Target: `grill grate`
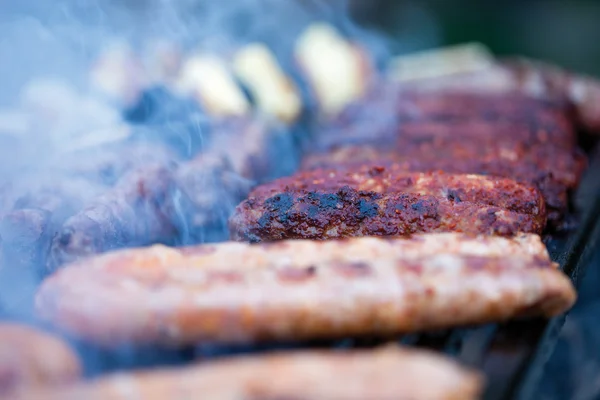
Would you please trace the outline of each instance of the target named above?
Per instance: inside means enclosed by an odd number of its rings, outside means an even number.
[[[123,369],[187,363],[195,359],[216,358],[232,354],[249,353],[286,349],[291,351],[309,347],[314,348],[351,348],[370,347],[393,339],[404,345],[434,349],[456,358],[466,365],[484,371],[488,384],[484,398],[488,400],[499,400],[510,399],[525,400],[534,399],[544,366],[552,351],[566,317],[562,316],[549,321],[540,319],[514,321],[504,324],[494,324],[418,334],[408,334],[398,338],[357,338],[332,341],[239,347],[220,347],[208,345],[180,350],[171,350],[152,348],[132,348],[107,351],[82,343],[75,343],[83,357],[87,375],[91,376]],[[546,237],[545,242],[552,257],[573,280],[576,284],[580,281],[595,246],[600,240],[600,180],[595,179],[594,173],[600,170],[600,150],[590,153],[590,166],[573,200],[573,216],[577,221],[570,230]]]

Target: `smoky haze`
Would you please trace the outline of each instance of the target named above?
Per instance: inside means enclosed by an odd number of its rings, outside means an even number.
[[[148,148],[122,151],[116,143],[122,130],[135,129],[125,119],[122,105],[97,93],[90,83],[90,70],[103,50],[120,42],[139,55],[156,41],[165,39],[179,44],[185,51],[204,50],[226,56],[244,44],[253,41],[262,41],[269,45],[286,69],[290,67],[294,40],[308,24],[315,21],[328,21],[349,37],[364,44],[380,65],[390,56],[388,39],[360,27],[350,20],[346,1],[281,1],[277,0],[189,1],[150,0],[144,1],[94,1],[68,0],[48,2],[27,0],[4,3],[0,18],[0,169],[0,234],[2,241],[0,268],[0,315],[4,318],[32,320],[32,302],[36,286],[49,271],[47,258],[53,243],[73,216],[93,204],[103,212],[103,202],[114,201],[106,192],[115,187],[119,169],[97,167],[101,165],[147,158]],[[174,113],[168,125],[171,136],[194,136],[202,143],[205,132],[202,110],[194,109],[193,127],[180,128],[178,113]],[[164,203],[177,210],[179,234],[188,235],[185,207],[181,203],[181,193],[176,191]],[[199,181],[201,185],[223,185],[223,180],[211,176]],[[150,157],[153,162],[165,163],[171,155],[155,154]],[[144,208],[128,210],[134,219],[150,207],[144,203]],[[175,107],[188,114],[187,106],[174,101]],[[90,222],[89,214],[80,214],[77,221]],[[222,212],[217,214],[222,226],[228,215]],[[224,199],[228,209],[238,203]],[[273,153],[291,144],[285,141]],[[204,242],[205,234],[194,238]],[[230,182],[241,178],[228,176]],[[128,360],[135,357],[123,352]]]

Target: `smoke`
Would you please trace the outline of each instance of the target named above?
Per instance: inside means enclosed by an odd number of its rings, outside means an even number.
[[[167,42],[186,54],[201,50],[227,58],[244,44],[259,41],[270,47],[286,71],[302,86],[294,64],[293,47],[298,36],[312,21],[329,22],[352,40],[364,45],[379,65],[390,56],[388,38],[361,28],[350,19],[347,1],[315,0],[290,1],[270,0],[205,1],[197,0],[66,0],[46,2],[25,0],[8,2],[0,15],[0,232],[2,247],[0,251],[0,319],[18,319],[36,323],[32,307],[36,286],[47,273],[48,258],[55,253],[57,242],[68,250],[75,239],[85,242],[86,248],[113,249],[111,238],[126,246],[129,235],[112,231],[114,227],[128,226],[149,243],[168,240],[163,234],[153,235],[150,220],[160,225],[165,221],[151,219],[167,208],[172,209],[173,221],[181,236],[173,242],[184,243],[213,240],[211,234],[226,234],[227,210],[232,209],[252,182],[233,173],[231,164],[264,171],[271,178],[292,171],[294,161],[295,137],[307,135],[301,122],[292,127],[267,121],[274,135],[270,144],[249,138],[245,146],[266,149],[269,161],[258,152],[244,162],[225,163],[219,158],[207,173],[197,174],[194,165],[179,169],[174,179],[182,187],[171,191],[171,185],[154,185],[155,192],[145,201],[139,200],[138,191],[144,193],[151,181],[140,167],[150,163],[170,166],[172,161],[183,162],[208,145],[207,133],[212,122],[199,105],[177,97],[160,87],[147,87],[153,66],[152,54]],[[82,345],[81,350],[89,369],[96,370],[104,363],[119,367],[144,362],[134,350],[126,349],[108,357]],[[118,56],[112,72],[127,74],[114,86],[116,97],[100,92],[94,80],[113,78],[91,74],[106,50]],[[92,238],[77,235],[72,226],[80,223],[100,234]],[[217,232],[208,232],[196,228],[212,218]],[[166,363],[170,356],[156,356],[150,363]],[[124,176],[138,184],[128,187],[119,184]],[[217,207],[215,212],[195,212],[203,207]]]

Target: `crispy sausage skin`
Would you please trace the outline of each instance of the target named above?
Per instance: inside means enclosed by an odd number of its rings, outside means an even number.
[[[127,343],[179,346],[201,342],[242,343],[278,340],[284,341],[369,335],[385,335],[507,319],[526,314],[551,316],[566,311],[576,299],[571,281],[551,262],[537,235],[526,235],[511,239],[499,237],[471,237],[453,233],[420,235],[409,238],[354,238],[338,241],[285,241],[253,245],[234,242],[177,249],[160,246],[122,251],[88,259],[59,271],[42,284],[35,301],[40,316],[71,334],[105,346]]]
[[[297,238],[318,239],[318,240],[352,236],[390,236],[426,232],[454,231],[459,232],[510,235],[520,232],[540,233],[546,224],[546,214],[544,202],[539,192],[533,187],[507,179],[470,175],[459,175],[440,173],[398,173],[394,170],[383,167],[367,168],[342,167],[335,169],[320,169],[299,173],[258,187],[237,208],[230,220],[232,239],[255,242]]]
[[[327,125],[323,126],[302,162],[301,168],[307,170],[317,168],[335,168],[349,164],[369,166],[393,163],[404,166],[405,171],[423,172],[436,171],[489,175],[509,178],[534,185],[542,192],[547,204],[549,222],[554,227],[559,225],[568,208],[568,194],[576,188],[587,165],[586,158],[578,147],[572,113],[565,101],[536,99],[516,93],[504,93],[452,90],[418,90],[419,85],[397,90],[396,96],[386,95],[387,104],[376,107],[365,102],[354,106]],[[395,118],[383,118],[378,113],[393,114]],[[361,121],[367,113],[371,115],[368,124]]]

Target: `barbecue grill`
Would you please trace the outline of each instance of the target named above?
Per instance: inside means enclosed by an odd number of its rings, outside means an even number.
[[[541,319],[525,319],[502,324],[495,324],[387,338],[405,345],[434,349],[456,358],[466,365],[484,371],[488,378],[488,384],[485,399],[495,400],[508,399],[534,399],[545,364],[552,351],[566,317],[562,316],[549,321]],[[600,239],[600,182],[594,176],[600,169],[600,153],[595,147],[595,141],[581,134],[583,147],[590,157],[590,165],[577,191],[572,197],[571,211],[564,229],[547,235],[544,239],[553,260],[559,263],[564,272],[569,275],[576,285],[581,280],[594,248]],[[135,367],[144,367],[169,364],[182,364],[194,359],[210,359],[235,354],[271,351],[279,349],[294,350],[312,347],[355,348],[370,347],[385,342],[380,338],[349,338],[344,340],[234,347],[206,345],[180,350],[149,348],[123,348],[111,351],[104,350],[85,343],[76,343],[84,359],[87,373],[90,377],[112,371]]]
[[[434,349],[457,359],[466,365],[485,372],[488,382],[484,399],[490,400],[513,399],[534,399],[545,364],[551,354],[565,319],[564,315],[551,320],[537,319],[525,319],[502,324],[495,324],[387,338],[405,345]],[[595,173],[600,172],[600,153],[596,147],[596,141],[581,134],[582,140],[581,146],[589,156],[589,167],[577,191],[572,197],[571,210],[564,228],[548,235],[544,239],[552,259],[560,264],[563,271],[578,285],[584,273],[594,249],[600,240],[600,180],[595,179]],[[129,347],[111,351],[98,348],[88,343],[73,341],[83,358],[87,376],[91,377],[118,370],[169,364],[178,365],[194,359],[211,359],[233,354],[270,351],[283,348],[291,351],[310,347],[357,348],[371,347],[384,342],[382,338],[349,338],[344,340],[235,347],[222,347],[208,344],[179,350]],[[302,140],[296,140],[299,147]]]

